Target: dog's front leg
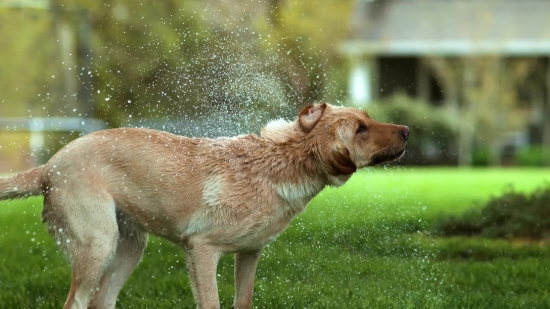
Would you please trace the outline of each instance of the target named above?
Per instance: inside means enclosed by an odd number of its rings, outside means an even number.
[[[254,282],[256,270],[262,249],[252,251],[236,253],[235,258],[234,270],[235,278],[235,299],[233,308],[238,309],[246,309],[251,308],[252,298],[254,287]]]
[[[187,259],[191,280],[192,286],[198,309],[220,309],[216,277],[217,266],[221,253],[211,246],[200,244],[193,244],[193,246],[188,247],[186,251],[187,255]]]

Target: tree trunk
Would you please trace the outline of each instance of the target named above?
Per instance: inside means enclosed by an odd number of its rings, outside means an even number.
[[[422,58],[417,58],[417,85],[417,96],[423,100],[429,103],[431,90],[430,87],[430,82],[427,68],[425,62]]]
[[[474,130],[470,124],[466,121],[462,121],[459,132],[458,143],[458,165],[462,167],[468,167],[472,165],[472,155],[473,151],[474,133],[473,135]]]
[[[95,106],[92,94],[92,77],[91,72],[93,72],[91,58],[92,60],[91,41],[91,31],[90,18],[88,14],[84,9],[80,9],[78,14],[79,18],[79,29],[77,45],[77,49],[78,67],[76,68],[76,72],[80,72],[79,76],[80,82],[78,93],[79,104],[83,104],[84,110],[83,116],[92,118],[94,116]]]
[[[459,103],[460,97],[459,92],[460,86],[459,73],[455,67],[453,67],[448,58],[436,57],[424,59],[423,63],[431,68],[439,81],[445,95],[445,105],[452,110],[455,115],[456,119],[464,119],[464,114]],[[471,158],[469,159],[461,155],[465,152],[461,151],[464,147],[468,148],[467,143],[467,134],[462,132],[469,130],[464,121],[461,121],[460,127],[458,129],[458,136],[456,141],[457,161],[458,165],[471,165]]]
[[[546,84],[546,99],[544,103],[543,109],[544,113],[542,119],[543,117],[542,145],[543,149],[550,150],[550,58],[547,58],[546,65],[546,72],[545,76]],[[547,152],[543,152],[543,156],[542,160],[544,165],[550,166],[550,154]]]
[[[501,166],[502,164],[502,146],[500,142],[501,141],[495,140],[489,144],[489,165],[494,166]]]
[[[462,61],[463,70],[462,75],[462,88],[461,86],[462,94],[462,105],[460,109],[461,124],[460,126],[458,142],[458,160],[459,166],[467,167],[472,165],[472,156],[474,148],[474,138],[477,115],[477,111],[475,105],[471,98],[470,92],[475,91],[476,90],[477,78],[472,59],[466,59]]]
[[[503,109],[499,106],[501,103],[499,99],[499,95],[501,92],[502,82],[501,78],[502,74],[503,59],[499,57],[493,57],[495,58],[488,59],[489,63],[488,69],[484,73],[488,75],[497,82],[488,87],[491,89],[482,89],[482,91],[487,92],[486,97],[487,101],[494,109],[494,114],[495,120],[493,124],[496,133],[489,145],[489,165],[494,166],[502,166],[502,148],[501,133],[506,130],[504,127],[505,117]]]

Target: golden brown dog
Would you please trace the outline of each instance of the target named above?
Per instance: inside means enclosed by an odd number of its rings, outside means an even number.
[[[409,131],[408,127],[375,122],[363,111],[324,104],[316,104],[304,108],[295,122],[275,121],[265,126],[260,136],[252,135],[217,139],[187,138],[149,129],[115,129],[96,132],[77,139],[58,152],[46,164],[12,177],[0,179],[0,199],[22,198],[34,195],[44,195],[43,220],[69,257],[72,267],[72,283],[64,308],[114,308],[118,293],[141,258],[146,245],[148,232],[158,235],[184,247],[195,297],[199,308],[219,308],[216,274],[216,266],[221,255],[235,252],[235,308],[250,308],[256,268],[262,249],[284,230],[292,219],[304,209],[307,203],[327,185],[339,186],[345,183],[358,168],[375,165],[398,158],[403,154]]]

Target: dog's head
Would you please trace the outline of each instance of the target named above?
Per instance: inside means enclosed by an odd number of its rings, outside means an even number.
[[[371,119],[367,113],[357,109],[333,106],[326,104],[314,104],[306,107],[301,111],[298,118],[294,124],[294,130],[304,133],[306,138],[321,146],[319,150],[321,159],[327,167],[329,173],[333,175],[348,175],[363,167],[376,165],[400,158],[404,154],[409,132],[409,128],[405,126],[377,122]]]

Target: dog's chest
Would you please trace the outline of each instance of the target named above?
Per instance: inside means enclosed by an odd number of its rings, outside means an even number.
[[[232,246],[237,248],[259,246],[272,240],[285,229],[293,218],[305,209],[306,204],[324,187],[323,181],[316,175],[306,174],[300,167],[288,167],[287,156],[277,156],[261,147],[245,147],[235,141],[222,140],[213,145],[216,157],[206,156],[206,159],[211,160],[211,168],[201,181],[200,204],[190,218],[183,221],[180,226],[183,237],[206,237],[211,242]],[[259,158],[258,152],[267,152]]]
[[[239,185],[231,184],[222,177],[216,176],[208,179],[205,183],[202,200],[204,204],[195,214],[186,227],[185,236],[195,235],[208,238],[212,242],[225,246],[227,251],[261,247],[274,240],[288,225],[292,219],[304,209],[306,205],[320,190],[320,185],[313,186],[309,185],[286,183],[275,184],[266,182],[259,182],[254,186],[248,186],[246,190],[240,190],[240,194],[234,194],[235,190],[239,190]]]
[[[272,199],[273,206],[270,209],[269,215],[264,218],[264,224],[252,228],[249,232],[251,242],[253,242],[264,245],[274,240],[290,223],[295,217],[303,211],[311,199],[321,191],[323,187],[323,183],[316,183],[310,182],[308,183],[285,183],[273,185],[273,195],[277,197]]]

